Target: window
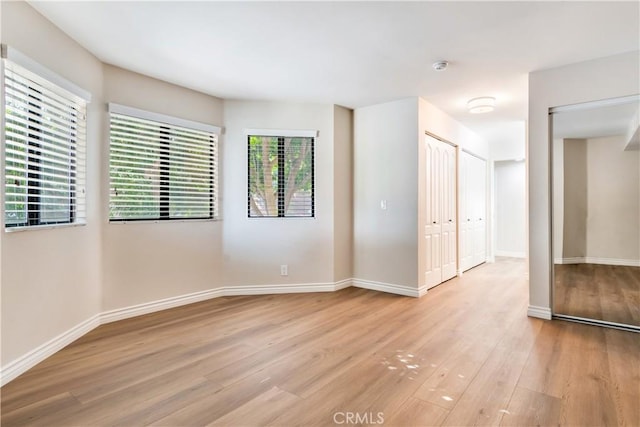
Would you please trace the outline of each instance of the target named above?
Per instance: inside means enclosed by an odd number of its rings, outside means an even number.
[[[220,128],[121,106],[110,103],[110,192],[109,221],[193,219],[211,219],[217,217],[216,206],[217,135]]]
[[[248,216],[252,218],[257,217],[315,217],[314,190],[314,131],[283,132],[279,135],[273,135],[266,131],[249,131],[248,136]]]
[[[75,86],[15,51],[2,45],[4,97],[4,173],[5,207],[4,222],[6,228],[78,223],[85,223],[86,127],[86,104],[90,96],[78,88],[81,97],[55,83],[61,82],[69,88]],[[45,71],[38,75],[30,69]],[[29,69],[18,64],[32,65]]]

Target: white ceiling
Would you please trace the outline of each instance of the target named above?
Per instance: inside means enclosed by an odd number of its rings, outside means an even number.
[[[640,49],[639,2],[631,2],[236,2],[30,2],[37,10],[103,61],[112,64],[223,98],[284,100],[335,103],[353,108],[410,96],[421,96],[481,134],[492,135],[503,123],[525,120],[527,115],[527,72]],[[497,105],[496,112],[480,115],[466,113],[465,101],[478,96],[495,96]],[[430,65],[440,58],[451,62],[445,72],[435,72]]]
[[[594,108],[576,110],[563,112],[552,115],[553,125],[553,138],[593,138],[618,135],[627,135],[635,124],[639,123],[640,105],[637,101],[618,105],[606,106],[598,106]]]

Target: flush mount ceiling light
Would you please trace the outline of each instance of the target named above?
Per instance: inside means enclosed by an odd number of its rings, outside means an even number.
[[[495,97],[478,97],[468,101],[467,106],[469,112],[475,114],[491,112],[495,109]]]

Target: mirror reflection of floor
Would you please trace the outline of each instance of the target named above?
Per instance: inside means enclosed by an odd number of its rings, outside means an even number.
[[[554,313],[618,323],[640,326],[640,267],[602,265],[598,264],[555,264]]]

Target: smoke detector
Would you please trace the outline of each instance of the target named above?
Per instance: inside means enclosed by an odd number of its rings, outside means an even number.
[[[443,60],[439,61],[438,61],[432,64],[432,67],[437,71],[441,71],[445,70],[448,66],[450,64],[446,61]]]

